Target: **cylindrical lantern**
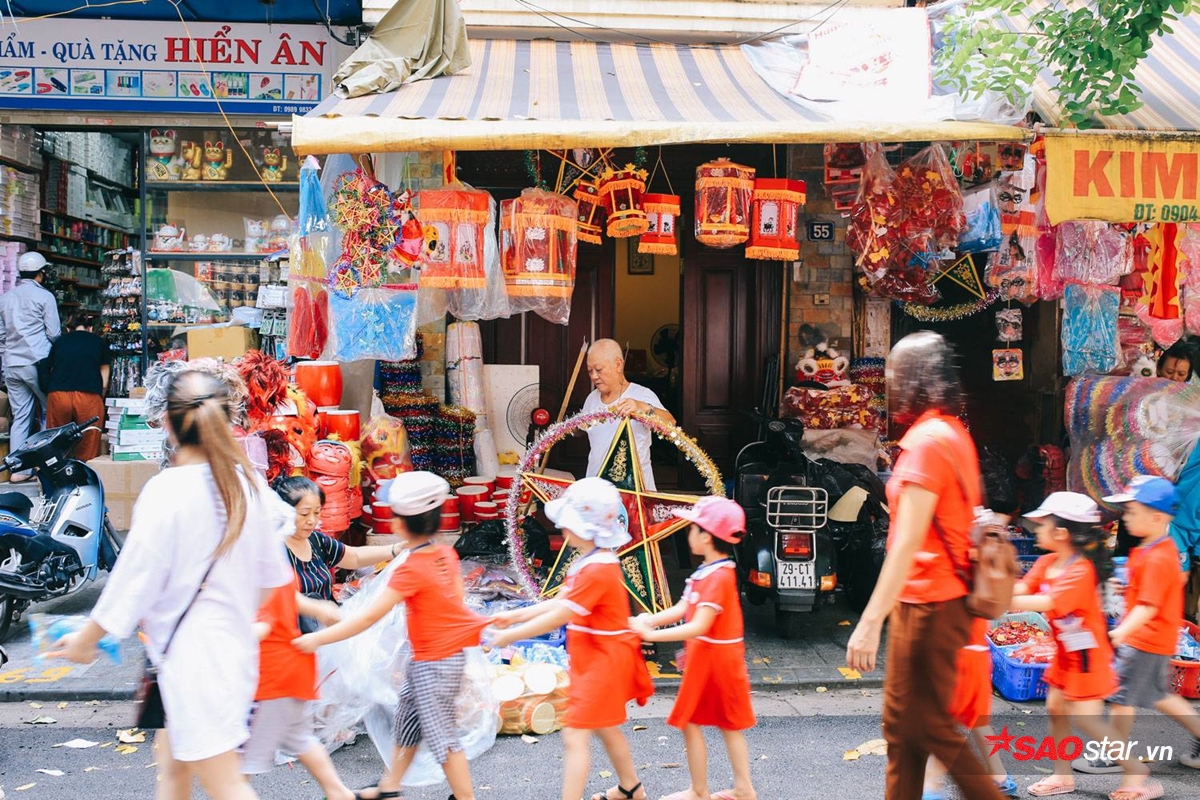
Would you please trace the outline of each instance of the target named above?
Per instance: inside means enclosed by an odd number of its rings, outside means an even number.
[[[580,181],[574,193],[574,197],[578,204],[578,219],[577,234],[578,242],[600,245],[605,215],[604,205],[599,193],[596,181]]]
[[[598,187],[600,196],[604,203],[607,214],[607,234],[614,238],[623,238],[639,236],[647,230],[649,225],[642,203],[642,198],[648,173],[644,170],[637,169],[634,164],[627,164],[624,168],[615,170],[609,167],[601,176]]]
[[[515,296],[560,297],[569,298],[573,290],[577,250],[577,222],[578,208],[575,201],[565,196],[538,189],[525,189],[519,198],[503,201],[500,207],[501,257],[508,293]]]
[[[424,190],[417,193],[420,219],[424,230],[424,247],[420,260],[420,281],[423,286],[452,289],[481,289],[485,288],[484,233],[489,221],[490,196],[487,192],[471,189],[464,186],[452,186],[434,190]]]
[[[701,243],[714,248],[729,248],[745,242],[749,238],[750,211],[754,185],[755,170],[722,158],[697,167],[696,192],[696,239]]]
[[[750,241],[745,253],[748,259],[793,261],[799,258],[799,210],[806,200],[806,184],[799,180],[770,178],[755,180],[752,204],[752,227]]]
[[[649,225],[648,231],[641,235],[637,252],[647,254],[678,255],[678,246],[676,234],[677,223],[680,212],[681,198],[675,195],[655,194],[644,194],[642,200]]]

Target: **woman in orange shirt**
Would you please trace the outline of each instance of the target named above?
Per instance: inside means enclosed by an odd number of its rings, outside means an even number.
[[[1050,718],[1050,735],[1060,742],[1071,736],[1071,719],[1094,741],[1118,741],[1118,734],[1104,719],[1104,701],[1119,687],[1113,667],[1113,655],[1099,593],[1099,577],[1094,561],[1107,556],[1104,532],[1097,527],[1101,517],[1096,503],[1085,495],[1069,492],[1056,492],[1049,495],[1038,509],[1026,515],[1037,536],[1036,545],[1046,552],[1015,587],[1013,609],[1044,613],[1051,622],[1057,650],[1044,676],[1048,685],[1047,708]],[[1120,789],[1137,792],[1143,800],[1162,796],[1162,786],[1149,780],[1149,768],[1133,758],[1118,762],[1125,773]],[[1070,760],[1054,760],[1055,773],[1036,782],[1027,791],[1036,797],[1071,793],[1076,789]],[[1101,572],[1111,572],[1111,563],[1102,563]]]
[[[494,616],[493,625],[504,630],[491,641],[499,647],[547,633],[567,624],[567,648],[570,655],[568,701],[564,732],[565,755],[562,800],[579,800],[585,788],[589,770],[591,737],[593,732],[601,739],[617,774],[618,786],[592,796],[592,800],[645,800],[648,796],[637,775],[630,748],[619,726],[626,721],[626,704],[632,699],[644,704],[654,691],[641,651],[641,637],[629,628],[629,599],[616,549],[630,541],[627,512],[615,487],[603,478],[586,478],[571,485],[562,496],[546,504],[545,513],[564,532],[566,544],[579,554],[569,569],[566,585],[554,599]]]

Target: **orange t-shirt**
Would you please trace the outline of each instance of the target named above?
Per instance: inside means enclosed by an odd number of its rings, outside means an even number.
[[[270,632],[260,643],[259,670],[259,686],[254,700],[261,701],[285,698],[304,700],[317,699],[317,660],[315,654],[299,651],[291,642],[300,635],[298,606],[297,601],[298,581],[275,589],[259,610],[256,620],[270,624]]]
[[[389,580],[388,587],[399,593],[406,604],[408,631],[415,661],[437,661],[453,656],[466,648],[480,645],[482,629],[489,621],[464,606],[464,586],[460,571],[460,561],[455,551],[450,546],[429,544],[414,548],[407,560],[396,569]]]
[[[1179,631],[1183,620],[1184,588],[1188,575],[1179,570],[1179,551],[1174,541],[1168,534],[1157,540],[1132,549],[1129,554],[1128,567],[1129,577],[1125,595],[1127,613],[1138,605],[1155,606],[1156,615],[1141,628],[1131,633],[1125,642],[1140,651],[1169,656],[1174,655]]]
[[[915,604],[942,602],[965,596],[969,593],[954,568],[966,569],[969,563],[970,533],[974,519],[974,509],[981,499],[979,490],[980,478],[976,448],[967,431],[958,420],[930,411],[921,417],[900,441],[901,452],[887,486],[887,496],[891,513],[890,547],[896,528],[898,502],[904,485],[913,484],[938,495],[935,516],[953,553],[953,563],[937,530],[931,525],[924,542],[917,554],[899,598],[900,602]],[[963,485],[971,496],[964,497]],[[963,474],[962,481],[957,477],[960,470]]]

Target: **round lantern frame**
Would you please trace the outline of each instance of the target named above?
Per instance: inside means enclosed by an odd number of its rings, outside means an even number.
[[[526,474],[532,473],[543,456],[555,445],[572,435],[585,431],[599,424],[627,419],[643,424],[660,438],[669,441],[693,463],[704,479],[710,494],[725,496],[724,483],[719,468],[695,440],[676,425],[665,423],[652,414],[636,413],[627,416],[618,414],[606,408],[598,411],[578,413],[550,426],[528,450],[518,465],[515,483],[506,503],[504,517],[510,555],[523,587],[533,597],[539,597],[542,591],[525,557],[525,537],[518,520]]]

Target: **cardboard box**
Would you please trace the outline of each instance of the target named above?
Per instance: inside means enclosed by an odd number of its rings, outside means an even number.
[[[149,445],[156,446],[161,450],[166,440],[165,432],[161,429],[137,429],[131,430],[123,429],[118,431],[116,444],[124,447],[138,445]]]
[[[98,474],[105,492],[105,499],[110,521],[117,530],[129,530],[134,503],[147,482],[160,471],[159,459],[134,461],[116,460],[112,457],[102,456],[88,462],[88,466]]]
[[[257,331],[241,326],[214,328],[201,328],[189,330],[187,335],[188,351],[188,358],[192,360],[200,358],[223,358],[227,363],[244,355],[247,351],[258,347],[259,339]]]

